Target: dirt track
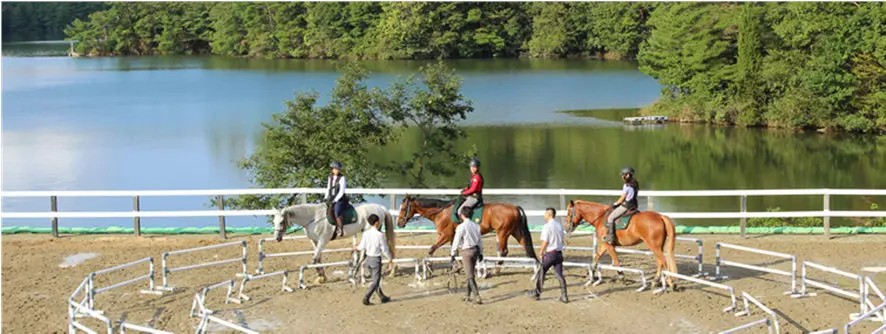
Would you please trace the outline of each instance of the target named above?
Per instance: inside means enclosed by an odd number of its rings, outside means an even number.
[[[559,304],[556,281],[549,275],[541,302],[525,298],[524,291],[530,288],[529,271],[506,268],[499,276],[479,281],[485,305],[467,305],[460,301],[463,290],[452,293],[446,288],[447,277],[440,266],[436,276],[423,284],[414,283],[410,268],[400,268],[397,278],[384,280],[383,286],[394,301],[384,305],[363,306],[360,301],[364,288],[353,289],[342,281],[341,268],[330,268],[330,283],[313,285],[314,271],[308,274],[310,289],[281,294],[279,279],[251,282],[247,293],[254,298],[241,305],[224,303],[218,293],[209,295],[206,305],[217,310],[220,317],[265,332],[485,332],[500,333],[521,331],[656,333],[709,333],[733,327],[764,317],[759,311],[742,318],[720,311],[729,304],[729,298],[718,290],[683,281],[684,291],[655,296],[650,291],[634,292],[638,284],[608,283],[585,290],[585,273],[578,269],[568,269],[571,304]],[[66,299],[89,272],[153,255],[159,276],[161,252],[219,243],[218,236],[69,236],[54,240],[44,235],[7,235],[2,237],[2,329],[4,333],[66,332],[67,320]],[[234,277],[237,264],[172,274],[171,283],[184,289],[163,296],[141,295],[136,291],[144,286],[128,286],[98,295],[95,304],[112,318],[181,333],[193,331],[198,320],[186,316],[197,288]],[[886,267],[886,235],[843,237],[828,241],[819,236],[776,236],[757,237],[743,240],[735,236],[704,236],[706,271],[713,272],[714,242],[722,241],[796,255],[800,258],[871,276],[882,289],[886,287],[886,273],[861,272],[862,267]],[[730,278],[720,282],[750,293],[778,313],[783,333],[800,333],[843,325],[859,307],[847,299],[824,293],[796,300],[782,294],[789,289],[788,278],[725,266],[724,271]],[[266,259],[266,271],[295,268],[307,258]],[[623,255],[623,265],[651,271],[653,262],[650,257]],[[236,236],[230,239],[249,241],[249,271],[254,272],[256,265],[256,243],[260,236]],[[771,263],[770,258],[723,251],[727,258],[755,264]],[[307,242],[286,241],[266,248],[273,251],[306,250],[311,246]],[[80,253],[97,253],[95,257],[69,268],[58,267],[66,257]],[[430,244],[431,235],[400,236],[397,244]],[[137,276],[143,272],[130,272],[97,280],[97,286]],[[235,257],[237,251],[208,252],[207,260]],[[679,261],[681,273],[694,274],[697,266],[687,261]],[[568,261],[588,261],[585,253],[566,253]],[[425,251],[401,251],[397,257],[422,257]],[[678,242],[678,253],[692,253],[692,245]],[[575,237],[571,244],[590,245],[589,237]],[[345,258],[346,253],[325,256],[324,263]],[[868,321],[856,331],[866,333],[877,327]],[[351,240],[333,242],[332,247],[350,247]],[[774,262],[772,268],[789,269],[790,263]],[[848,287],[857,287],[852,281],[834,280]],[[296,287],[297,274],[291,275],[290,286]],[[510,256],[520,256],[524,252],[514,249]],[[173,259],[175,267],[186,264],[181,260]],[[98,329],[98,323],[85,319],[86,323]],[[494,254],[489,241],[485,254]],[[816,272],[818,278],[834,277]],[[746,332],[764,332],[763,327]],[[435,255],[446,256],[444,248]]]

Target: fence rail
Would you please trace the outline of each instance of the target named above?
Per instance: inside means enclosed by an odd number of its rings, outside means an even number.
[[[167,217],[219,217],[219,232],[224,239],[224,217],[239,216],[262,216],[275,214],[277,210],[224,210],[224,196],[255,195],[323,194],[326,190],[321,188],[275,188],[271,189],[216,189],[194,190],[127,190],[103,191],[0,191],[0,198],[26,198],[41,197],[50,199],[50,210],[45,212],[0,212],[0,219],[14,218],[23,219],[50,218],[52,223],[53,237],[57,235],[58,218],[133,218],[134,234],[140,235],[140,218]],[[748,218],[822,217],[825,237],[830,235],[830,217],[886,217],[886,211],[830,211],[830,196],[886,196],[886,189],[823,189],[776,189],[736,190],[644,191],[641,197],[647,198],[651,210],[654,197],[739,197],[741,206],[739,212],[661,212],[675,219],[740,219],[742,236],[744,236]],[[751,212],[747,211],[747,200],[748,196],[822,196],[822,211]],[[218,210],[164,211],[140,211],[139,198],[161,196],[211,196],[221,205]],[[58,197],[133,197],[133,207],[131,211],[58,212],[57,207]],[[488,196],[504,195],[517,196],[559,196],[562,210],[568,196],[617,196],[621,192],[616,190],[550,189],[513,189],[485,189],[484,194]],[[353,194],[390,196],[389,210],[397,206],[396,195],[459,195],[460,189],[356,188],[347,190]],[[543,216],[544,210],[526,210],[527,215],[535,217]],[[391,210],[392,214],[397,215],[399,210]]]

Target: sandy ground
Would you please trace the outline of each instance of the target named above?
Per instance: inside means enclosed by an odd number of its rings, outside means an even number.
[[[309,289],[281,293],[279,278],[250,282],[246,291],[253,299],[242,304],[224,304],[220,291],[210,292],[206,305],[217,311],[217,316],[262,332],[422,332],[491,333],[552,331],[556,332],[691,333],[715,332],[765,317],[759,310],[741,318],[721,311],[730,301],[722,291],[686,281],[679,283],[685,290],[656,296],[651,291],[635,292],[636,282],[609,282],[610,272],[605,284],[585,289],[585,273],[576,268],[567,270],[571,304],[558,303],[559,290],[553,275],[549,273],[542,301],[534,301],[523,295],[531,286],[529,270],[507,268],[499,275],[479,281],[485,304],[472,306],[461,301],[464,290],[450,291],[447,287],[448,276],[441,263],[434,277],[420,284],[414,281],[411,268],[399,268],[397,277],[384,280],[383,287],[394,301],[383,305],[364,306],[360,303],[365,287],[352,288],[343,278],[344,267],[329,268],[329,283],[314,284],[315,271],[307,272]],[[45,235],[6,235],[2,237],[2,332],[7,333],[51,333],[67,331],[66,298],[90,272],[152,255],[156,260],[159,281],[160,259],[162,252],[220,243],[218,236],[67,236],[54,240]],[[117,322],[121,320],[180,333],[193,331],[198,320],[187,316],[195,292],[203,286],[233,278],[240,265],[230,264],[171,274],[170,283],[182,289],[160,296],[138,294],[147,284],[128,285],[96,296],[96,306]],[[828,240],[818,236],[763,236],[747,239],[720,235],[699,237],[705,241],[705,271],[713,273],[714,243],[722,241],[797,255],[800,260],[806,259],[871,276],[882,289],[886,287],[886,273],[862,272],[863,267],[886,267],[886,235],[851,236]],[[790,288],[789,278],[725,266],[722,272],[730,277],[720,282],[750,293],[777,312],[783,333],[799,333],[840,326],[849,320],[849,313],[858,312],[858,305],[845,298],[825,293],[797,300],[782,294]],[[724,249],[724,258],[789,270],[791,263]],[[238,249],[206,252],[204,256],[172,258],[171,263],[178,267],[201,260],[218,260],[237,256]],[[309,258],[276,258],[265,260],[265,271],[296,269]],[[101,287],[146,273],[146,265],[137,270],[100,276],[95,285]],[[644,269],[651,277],[653,258],[629,254],[621,258],[626,266]],[[289,241],[267,245],[267,251],[309,250],[307,241]],[[249,241],[249,273],[255,272],[257,236],[235,236],[228,239]],[[431,235],[399,235],[398,244],[431,244]],[[857,284],[818,272],[817,277],[857,289]],[[695,274],[697,266],[687,261],[680,261],[680,273]],[[397,257],[422,257],[425,251],[403,249]],[[587,254],[569,252],[567,261],[588,261]],[[866,321],[856,332],[869,333],[878,324]],[[589,237],[573,237],[572,245],[591,245]],[[678,253],[693,253],[692,244],[678,243]],[[324,262],[345,259],[347,253],[325,255]],[[334,242],[332,247],[350,247],[351,239]],[[491,242],[487,242],[486,256],[494,255]],[[289,286],[296,287],[297,274],[292,275]],[[98,329],[98,323],[87,318],[84,322]],[[514,249],[510,256],[522,256],[522,251]],[[766,332],[762,327],[745,332]],[[447,256],[445,248],[435,255]],[[213,325],[213,332],[226,332]]]

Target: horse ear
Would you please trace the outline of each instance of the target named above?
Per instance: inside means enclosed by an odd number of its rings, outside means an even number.
[[[570,206],[574,206],[574,200],[570,200],[569,205]]]

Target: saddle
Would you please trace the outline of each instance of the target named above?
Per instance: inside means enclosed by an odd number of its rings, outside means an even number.
[[[357,214],[356,210],[352,204],[348,203],[346,208],[342,214],[342,224],[347,225],[352,224],[357,222]],[[327,206],[327,211],[326,220],[330,225],[335,226],[336,224],[334,214],[333,206]]]
[[[616,230],[623,230],[627,228],[632,217],[634,215],[640,212],[638,209],[630,209],[623,214],[615,220],[615,226]],[[607,211],[610,213],[613,212],[611,208]]]
[[[457,224],[460,224],[462,221],[459,217],[457,210],[463,202],[463,198],[460,196],[453,201],[452,207],[451,220]],[[477,205],[473,207],[473,213],[471,219],[476,222],[480,224],[482,216],[484,204],[481,200]]]

